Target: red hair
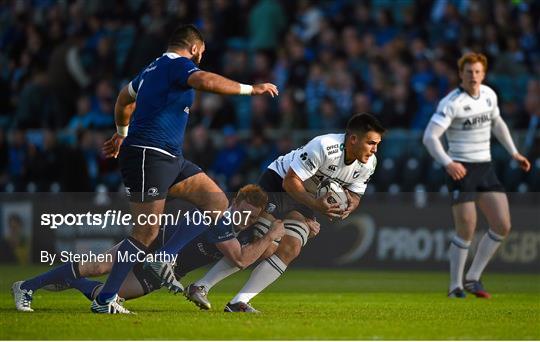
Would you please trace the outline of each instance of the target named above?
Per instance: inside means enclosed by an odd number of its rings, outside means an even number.
[[[487,57],[480,53],[471,52],[464,54],[458,61],[458,66],[460,73],[464,68],[466,64],[473,64],[478,62],[482,64],[484,69],[484,72],[487,72],[488,63],[487,61]]]

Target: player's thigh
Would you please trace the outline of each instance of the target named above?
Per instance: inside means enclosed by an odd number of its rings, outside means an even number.
[[[455,228],[457,235],[461,238],[467,241],[471,241],[476,227],[477,219],[476,207],[475,202],[471,201],[467,202],[463,202],[452,205],[452,211]]]
[[[506,193],[500,192],[483,192],[478,197],[477,202],[480,209],[486,218],[491,229],[498,234],[505,236],[509,233],[511,226],[511,221],[508,201]]]
[[[121,242],[112,247],[108,250],[101,254],[106,255],[105,261],[106,259],[111,261],[97,262],[91,262],[79,263],[78,268],[79,266],[79,271],[80,277],[92,277],[99,276],[107,274],[111,271],[113,263],[116,258],[117,251],[119,246]]]
[[[223,212],[228,206],[228,201],[226,196],[216,183],[204,173],[200,172],[178,182],[169,189],[169,195],[183,199],[193,204],[202,210],[215,211]]]
[[[159,233],[159,222],[160,216],[163,212],[165,204],[165,199],[161,199],[150,202],[130,202],[130,207],[134,222],[134,225],[131,236],[146,246],[149,246]]]

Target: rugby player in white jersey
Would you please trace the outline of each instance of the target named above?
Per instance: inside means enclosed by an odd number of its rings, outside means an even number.
[[[480,298],[492,297],[484,288],[480,279],[483,271],[501,243],[509,233],[511,228],[508,200],[503,188],[496,175],[491,162],[490,141],[492,133],[524,171],[530,171],[530,162],[517,151],[507,126],[501,116],[496,93],[489,87],[482,84],[487,70],[487,58],[481,53],[468,53],[459,58],[458,65],[461,85],[441,100],[424,133],[423,142],[429,152],[435,160],[444,166],[448,174],[448,187],[452,197],[452,210],[456,233],[452,239],[449,251],[450,275],[449,297],[465,298],[464,289]],[[489,222],[489,229],[480,241],[473,261],[463,281],[463,274],[469,247],[475,231],[477,221],[476,204]],[[445,151],[440,139],[445,132],[449,148]]]
[[[256,223],[255,229],[264,235],[273,219],[283,219],[285,229],[285,233],[274,253],[264,260],[253,270],[249,279],[242,289],[225,307],[225,312],[258,312],[248,302],[281,276],[292,261],[296,259],[310,236],[319,232],[311,230],[314,212],[318,212],[332,219],[344,219],[357,208],[371,176],[374,172],[377,162],[375,153],[385,131],[381,124],[370,114],[364,113],[352,116],[348,122],[345,133],[317,136],[304,146],[276,159],[261,176],[258,184],[269,194],[269,204],[266,215]],[[201,279],[186,288],[186,297],[202,308],[209,308],[210,304],[207,298],[208,290],[218,282],[240,269],[222,259]],[[319,198],[315,196],[319,184],[328,177],[338,182],[346,191],[349,203],[346,209],[340,209],[338,203],[329,204],[327,200],[329,193]]]

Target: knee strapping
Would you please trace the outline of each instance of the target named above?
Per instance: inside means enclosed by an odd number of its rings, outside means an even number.
[[[292,237],[296,238],[300,240],[304,247],[307,242],[309,234],[309,229],[306,223],[297,220],[286,219],[284,222],[285,234]]]
[[[262,238],[268,231],[270,228],[272,223],[270,220],[263,218],[260,217],[254,225],[253,230],[254,228],[254,236],[258,238]],[[273,244],[278,245],[281,239],[273,240]]]

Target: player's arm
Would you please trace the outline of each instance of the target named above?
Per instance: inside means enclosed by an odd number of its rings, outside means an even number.
[[[357,209],[360,203],[361,196],[358,194],[349,190],[345,189],[345,192],[347,196],[348,201],[348,205],[346,209],[344,211],[341,217],[342,220],[346,218],[350,215],[350,213]]]
[[[445,151],[441,142],[441,138],[444,133],[446,128],[433,121],[430,121],[424,133],[423,139],[423,143],[430,154],[436,161],[445,167],[448,174],[455,180],[462,179],[466,174],[466,169],[461,163],[453,161]]]
[[[120,147],[124,139],[128,133],[128,129],[131,116],[135,108],[135,98],[130,93],[127,85],[123,87],[118,96],[115,105],[115,123],[117,128],[117,132],[113,134],[112,138],[106,141],[103,146],[102,151],[107,158],[112,157],[116,158],[119,152]]]
[[[200,70],[191,74],[187,80],[187,84],[194,89],[226,95],[261,95],[267,93],[273,97],[278,95],[278,89],[274,84],[268,83],[256,84],[252,86],[240,83],[229,79],[217,74]]]
[[[504,147],[512,157],[514,159],[519,162],[520,166],[524,171],[528,172],[531,166],[529,160],[518,152],[510,133],[508,127],[500,115],[493,120],[492,125],[492,131],[497,139]]]
[[[132,96],[129,91],[128,85],[125,85],[121,90],[117,98],[115,105],[115,122],[117,126],[128,126],[133,112],[135,107],[135,97]]]
[[[266,250],[270,246],[274,240],[279,239],[284,235],[284,228],[282,220],[277,220],[273,222],[271,227],[267,233],[262,237],[242,247],[236,238],[221,242],[215,244],[219,251],[230,261],[239,268],[243,269],[254,263]]]
[[[339,203],[329,204],[326,198],[330,196],[330,193],[317,199],[305,189],[304,185],[302,180],[291,167],[285,176],[282,185],[285,191],[295,200],[331,218],[337,218],[341,217],[343,211],[339,207]]]

